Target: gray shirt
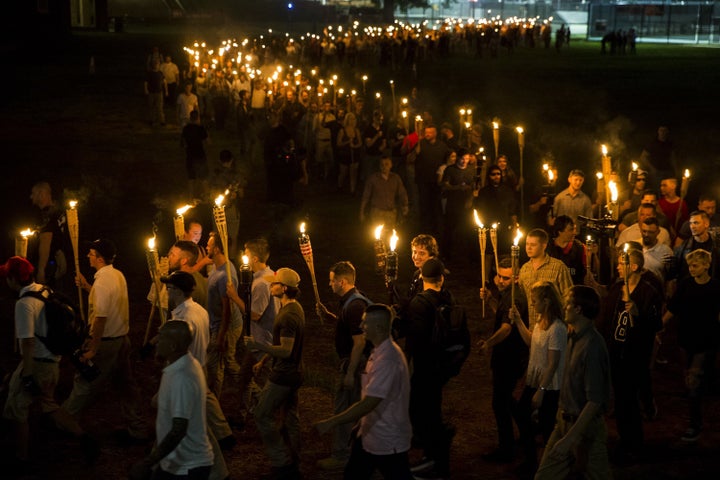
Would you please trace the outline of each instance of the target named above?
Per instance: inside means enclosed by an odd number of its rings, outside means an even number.
[[[560,393],[559,406],[564,413],[578,417],[587,402],[591,401],[600,405],[600,411],[605,412],[609,404],[610,396],[610,373],[609,356],[605,341],[595,327],[592,326],[579,333],[569,333],[565,367]]]

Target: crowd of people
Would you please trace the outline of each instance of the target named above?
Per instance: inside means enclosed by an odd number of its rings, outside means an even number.
[[[228,79],[220,68],[204,82],[202,73],[183,75],[155,50],[149,59],[146,87],[154,123],[165,124],[165,99],[176,105],[191,192],[195,198],[232,186],[228,214],[229,245],[213,231],[203,246],[201,222],[187,219],[184,234],[170,249],[161,291],[154,292],[168,320],[142,349],[153,349],[164,366],[154,405],[158,408],[154,422],[139,411],[140,396],[129,360],[129,302],[126,278],[113,264],[118,250],[111,239],[96,239],[83,252],[95,273],[92,281],[72,269],[68,224],[48,182],[37,182],[30,197],[42,214],[36,250],[28,258],[13,256],[0,267],[0,274],[19,296],[15,308],[15,326],[22,359],[11,378],[3,414],[16,428],[15,454],[20,468],[29,464],[29,407],[37,402],[58,428],[75,437],[88,464],[101,454],[96,441],[81,427],[84,413],[108,382],[115,387],[125,427],[117,433],[130,442],[154,441],[152,450],[132,467],[129,478],[224,479],[243,472],[229,472],[222,453],[236,442],[221,403],[225,382],[239,384],[243,422],[254,421],[275,479],[300,479],[299,390],[303,382],[303,349],[308,333],[303,305],[299,304],[300,276],[290,268],[269,268],[270,244],[264,237],[234,245],[243,234],[237,213],[246,177],[238,169],[249,164],[252,149],[262,150],[269,201],[296,208],[295,186],[312,180],[357,197],[358,220],[416,231],[411,244],[414,275],[408,288],[393,284],[396,305],[377,304],[357,287],[357,271],[350,260],[337,261],[327,272],[329,287],[338,298],[337,306],[316,305],[323,318],[334,323],[338,370],[333,414],[315,425],[319,433],[333,432],[332,449],[317,468],[342,471],[345,479],[367,479],[378,469],[387,479],[448,478],[452,472],[453,419],[443,417],[443,389],[453,374],[438,368],[442,354],[435,329],[440,306],[458,306],[445,280],[452,261],[481,260],[491,281],[480,286],[477,301],[488,305],[495,324],[491,335],[476,344],[481,353],[489,352],[498,446],[483,457],[487,462],[513,463],[519,441],[523,460],[518,475],[543,479],[566,477],[572,470],[594,478],[610,478],[610,462],[641,462],[653,454],[644,449],[643,422],[657,418],[650,371],[662,359],[665,329],[677,330],[677,341],[686,354],[689,422],[681,441],[695,443],[702,432],[702,396],[714,379],[720,310],[716,198],[702,193],[696,210],[691,211],[681,191],[668,130],[662,126],[640,156],[640,168],[630,174],[617,219],[606,211],[603,196],[584,193],[585,172],[573,167],[561,192],[553,182],[533,191],[525,206],[519,200],[526,183],[513,171],[506,156],[486,154],[481,128],[457,132],[449,122],[436,122],[416,90],[408,99],[413,128],[400,117],[387,122],[382,105],[369,106],[362,97],[316,101],[317,83],[300,79],[300,88],[284,87],[269,100],[265,87],[256,89],[248,78]],[[47,292],[45,286],[74,295],[77,286],[87,294],[89,335],[77,359],[80,365],[98,367],[92,379],[77,371],[70,396],[61,405],[54,399],[61,358],[43,346],[49,323],[45,301],[27,292]],[[234,110],[241,159],[224,150],[217,164],[206,159],[207,121],[220,132]],[[473,208],[486,224],[497,224],[497,268],[477,255]],[[248,295],[243,295],[236,253],[246,254],[253,275]],[[617,450],[608,456],[606,418],[612,410],[618,430]],[[511,256],[511,239],[519,226],[525,229],[523,262]],[[598,236],[600,250],[575,239],[581,229]],[[409,463],[412,448],[423,450],[420,462]],[[603,220],[601,234],[587,221]],[[469,331],[460,350],[471,349]],[[514,390],[522,383],[522,396],[514,399]],[[236,79],[244,86],[231,96]]]

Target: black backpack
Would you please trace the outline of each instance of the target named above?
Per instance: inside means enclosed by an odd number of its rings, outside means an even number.
[[[50,352],[56,355],[67,355],[71,354],[80,348],[88,337],[88,326],[76,313],[77,309],[65,295],[54,291],[46,287],[39,291],[27,291],[20,298],[33,297],[44,302],[45,315],[47,324],[47,337],[36,336],[46,347]]]
[[[449,302],[440,303],[430,294],[423,292],[417,295],[421,297],[435,309],[435,320],[433,328],[431,343],[437,357],[436,364],[441,375],[447,378],[451,378],[458,375],[470,352],[471,343],[467,320],[467,316],[465,308],[453,299]]]

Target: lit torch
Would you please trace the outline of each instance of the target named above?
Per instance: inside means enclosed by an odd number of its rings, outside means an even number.
[[[78,202],[75,200],[70,200],[68,204],[69,208],[66,211],[66,220],[73,250],[76,276],[80,274],[79,253],[79,224],[77,206]],[[86,322],[86,319],[84,311],[82,287],[78,286],[79,309],[82,320]]]
[[[499,127],[500,125],[499,120],[497,117],[492,120],[493,132],[493,137],[495,152],[495,156],[496,162],[499,155],[499,148],[500,134]]]
[[[610,202],[608,205],[608,210],[610,214],[612,219],[617,220],[619,215],[618,206],[618,190],[616,182],[614,180],[610,180],[607,184],[610,191]]]
[[[321,303],[315,274],[312,247],[309,235],[306,232],[305,222],[302,222],[299,228],[300,234],[298,238],[300,250],[311,274],[311,278],[316,301],[316,311],[321,312]],[[318,313],[321,324],[323,321],[323,316]]]
[[[496,272],[499,272],[499,262],[498,258],[499,256],[497,242],[497,233],[498,223],[493,223],[491,226],[490,232],[491,245],[492,243],[494,254],[494,259],[496,268]]]
[[[184,214],[193,206],[189,205],[184,205],[186,206],[181,207],[176,210],[177,215],[174,219],[174,228],[176,240],[181,240],[184,236],[185,232],[184,219]]]
[[[245,313],[243,321],[243,336],[249,335],[249,327],[251,315],[251,293],[253,278],[253,273],[249,261],[249,257],[246,255],[242,255],[242,263],[239,272],[239,294],[245,304]]]
[[[215,204],[213,208],[213,214],[217,230],[221,240],[226,259],[226,271],[228,284],[232,284],[229,250],[228,245],[228,239],[227,222],[225,212],[225,208],[223,204],[224,200],[224,195],[220,194],[215,200]]]
[[[162,326],[166,321],[164,309],[162,307],[160,297],[162,286],[160,281],[159,266],[159,257],[156,249],[155,236],[148,238],[146,256],[149,273],[155,290],[154,295],[154,300],[148,320],[143,345],[147,344],[149,338],[153,315],[156,309],[159,313]]]
[[[486,268],[485,255],[487,239],[487,230],[482,223],[480,219],[476,209],[473,209],[473,213],[475,222],[478,228],[478,237],[480,253],[481,265],[481,274],[482,288],[486,288]],[[485,316],[485,301],[483,297],[483,319]]]
[[[514,306],[515,302],[515,287],[516,279],[518,275],[519,259],[519,242],[522,237],[522,232],[518,228],[516,235],[513,241],[513,245],[511,247],[512,273],[511,290],[511,305]]]
[[[387,252],[385,262],[385,279],[389,294],[389,303],[390,305],[394,304],[394,283],[397,279],[398,273],[398,264],[399,266],[398,255],[396,249],[399,238],[398,237],[394,228],[389,243],[390,250]]]
[[[386,272],[386,256],[387,254],[386,250],[385,243],[382,237],[382,233],[384,225],[380,225],[375,228],[374,233],[375,237],[374,248],[375,259],[376,261],[375,266],[376,274],[380,275]]]
[[[19,236],[16,237],[15,242],[15,255],[25,258],[27,257],[28,242],[28,238],[36,233],[29,228],[28,228],[19,232]]]

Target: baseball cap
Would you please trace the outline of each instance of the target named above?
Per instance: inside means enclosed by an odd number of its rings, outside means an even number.
[[[281,268],[276,271],[274,275],[269,275],[262,277],[267,281],[271,283],[280,283],[286,286],[297,287],[300,281],[299,275],[293,270],[289,268]]]
[[[101,238],[90,243],[88,247],[90,249],[94,249],[107,263],[111,263],[114,259],[117,253],[116,245],[110,240]]]
[[[421,269],[421,273],[423,277],[428,278],[438,278],[441,276],[445,275],[445,267],[442,261],[436,258],[430,258],[422,265]]]
[[[25,258],[18,256],[13,256],[7,260],[4,264],[0,266],[0,277],[4,278],[8,277],[12,277],[21,282],[26,282],[30,280],[34,271],[33,265]]]
[[[176,287],[185,293],[191,293],[196,286],[196,282],[194,278],[191,273],[180,271],[176,271],[169,275],[161,277],[160,281],[166,284],[172,285]]]

